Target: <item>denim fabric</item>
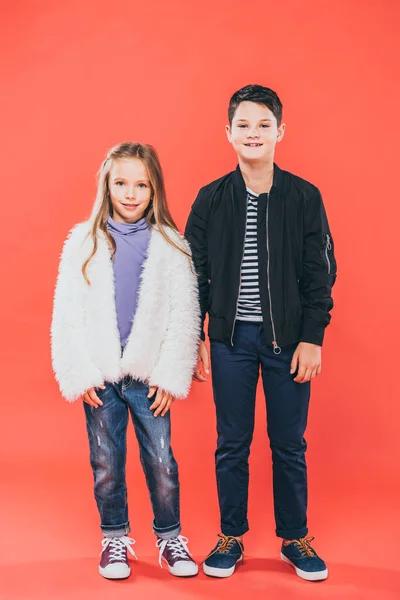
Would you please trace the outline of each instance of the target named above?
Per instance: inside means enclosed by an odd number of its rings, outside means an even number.
[[[275,355],[272,348],[264,343],[262,324],[237,321],[235,328],[233,347],[218,341],[211,341],[211,356],[214,400],[216,405],[218,438],[216,454],[216,471],[221,520],[221,530],[224,535],[239,536],[249,529],[247,517],[249,471],[248,460],[254,427],[255,403],[256,390],[260,369],[266,398],[267,418],[267,428],[272,452],[274,507],[277,536],[288,539],[303,537],[307,534],[307,479],[305,455],[306,443],[304,437],[307,421],[310,391],[310,383],[298,384],[293,381],[294,376],[290,375],[290,364],[296,345],[283,348],[281,354]]]
[[[159,538],[167,539],[179,535],[181,529],[180,524],[179,489],[178,469],[170,444],[170,413],[155,418],[152,412],[149,408],[153,400],[147,398],[149,386],[128,376],[117,383],[105,383],[105,390],[97,389],[97,394],[104,404],[97,409],[84,403],[90,447],[90,459],[94,477],[94,492],[101,520],[101,528],[105,537],[122,536],[130,531],[128,515],[127,493],[125,473],[126,459],[126,438],[128,421],[130,412],[139,446],[140,456],[148,487],[154,515],[153,530]]]

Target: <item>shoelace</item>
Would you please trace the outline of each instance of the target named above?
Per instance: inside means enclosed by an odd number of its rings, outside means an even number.
[[[242,556],[242,563],[244,560],[244,548],[243,543],[238,540],[232,536],[226,536],[221,533],[217,536],[221,538],[221,540],[215,549],[207,556],[205,560],[206,560],[216,553],[229,553],[234,543],[237,542],[240,548]]]
[[[134,558],[137,559],[137,557],[134,551],[131,546],[136,543],[134,539],[126,536],[119,537],[107,537],[102,540],[102,552],[109,547],[110,553],[110,561],[120,562],[125,560],[125,548],[129,551]]]
[[[312,557],[316,556],[316,553],[313,548],[312,549],[311,543],[314,539],[314,537],[309,537],[307,538],[299,538],[299,540],[296,540],[295,543],[296,546],[300,551],[303,557],[304,556]]]
[[[191,555],[187,545],[189,539],[181,535],[174,538],[165,540],[159,538],[156,543],[156,547],[160,549],[159,554],[159,563],[161,568],[163,568],[162,563],[162,556],[164,551],[167,546],[171,549],[173,558],[187,558],[188,554],[190,557]]]

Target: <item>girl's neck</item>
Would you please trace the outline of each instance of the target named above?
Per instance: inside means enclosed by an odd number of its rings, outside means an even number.
[[[112,222],[116,224],[129,225],[133,225],[137,223],[142,222],[145,218],[144,214],[140,217],[133,220],[129,220],[129,221],[117,214],[112,215],[114,216],[109,215],[109,220],[110,218]]]
[[[141,231],[148,228],[148,225],[145,217],[144,216],[134,222],[125,222],[121,220],[116,220],[109,216],[108,219],[108,227],[111,231],[121,233],[119,234],[127,235],[136,233],[137,231]]]
[[[246,187],[258,194],[269,192],[272,186],[273,181],[274,167],[273,161],[258,163],[253,163],[245,162],[239,159],[239,165]]]

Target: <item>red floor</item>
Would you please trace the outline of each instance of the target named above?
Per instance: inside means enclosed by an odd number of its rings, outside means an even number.
[[[133,565],[130,579],[119,582],[103,580],[97,573],[97,557],[58,561],[40,560],[40,555],[37,560],[27,563],[22,558],[20,563],[1,567],[0,572],[1,589],[0,600],[43,600],[48,599],[101,600],[110,598],[143,600],[156,598],[160,600],[195,598],[221,599],[225,598],[249,600],[253,598],[290,599],[384,600],[398,600],[400,596],[400,573],[392,570],[329,563],[330,575],[326,582],[314,583],[303,582],[296,577],[290,568],[277,559],[269,557],[264,558],[248,556],[243,565],[239,567],[235,576],[225,580],[217,580],[206,577],[202,572],[194,579],[178,579],[159,569],[156,557],[143,557]],[[20,543],[23,547],[23,536]]]
[[[370,488],[341,486],[332,497],[328,488],[314,486],[309,516],[316,548],[328,564],[330,575],[327,581],[316,583],[304,582],[297,577],[291,568],[279,559],[279,542],[274,535],[271,496],[266,489],[260,504],[260,492],[251,488],[249,513],[251,528],[245,539],[245,561],[234,576],[223,581],[206,577],[202,572],[194,579],[177,579],[159,568],[154,537],[151,530],[151,512],[144,481],[136,477],[131,483],[131,518],[134,522],[132,536],[137,540],[135,550],[140,560],[132,562],[132,578],[122,582],[103,580],[97,570],[101,540],[88,470],[65,464],[56,466],[49,464],[48,469],[42,466],[39,474],[35,466],[24,474],[16,467],[2,472],[0,483],[0,600],[104,600],[109,598],[119,600],[218,599],[303,600],[400,600],[400,563],[399,559],[400,527],[396,481],[391,489],[376,485]],[[189,537],[190,547],[199,563],[216,541],[218,514],[215,497],[190,495],[187,487],[182,502],[183,533]]]

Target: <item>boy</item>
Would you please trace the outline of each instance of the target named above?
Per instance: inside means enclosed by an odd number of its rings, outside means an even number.
[[[274,507],[277,537],[282,538],[281,558],[293,566],[298,576],[311,581],[325,579],[328,573],[325,563],[316,553],[307,537],[307,482],[304,433],[306,428],[311,380],[321,372],[321,347],[333,304],[331,292],[336,276],[333,242],[320,193],[315,186],[280,168],[274,162],[275,147],[284,137],[285,125],[282,121],[282,105],[276,93],[260,85],[249,85],[236,92],[230,100],[226,133],[239,159],[236,170],[202,188],[192,207],[185,234],[191,246],[198,279],[203,320],[208,311],[213,390],[217,416],[216,474],[221,518],[221,538],[204,562],[204,572],[209,576],[226,577],[232,575],[244,552],[243,535],[248,530],[247,509],[249,471],[248,460],[253,433],[256,389],[260,368],[266,400],[269,437],[273,462]],[[208,373],[208,355],[203,331],[195,380],[205,381],[200,364]]]

